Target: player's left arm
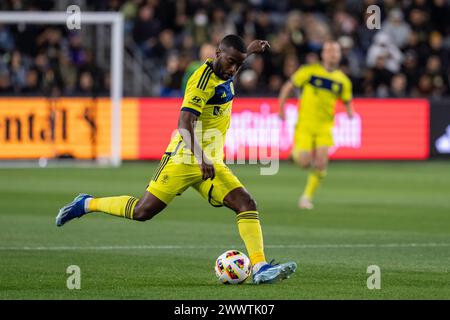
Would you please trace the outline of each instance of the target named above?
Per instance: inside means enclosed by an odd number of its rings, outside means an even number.
[[[247,58],[251,55],[257,53],[261,53],[265,51],[267,49],[265,48],[270,48],[270,45],[268,41],[264,40],[255,40],[251,42],[247,48]]]
[[[351,100],[349,101],[344,102],[344,104],[347,114],[350,120],[351,118],[352,120],[354,113],[353,104]]]
[[[247,48],[247,50],[246,59],[253,54],[265,52],[266,48],[270,48],[270,45],[268,41],[264,40],[255,40],[251,42]],[[236,74],[238,74],[244,64],[244,62],[238,69],[236,72]]]
[[[343,86],[341,96],[341,100],[342,100],[349,118],[352,119],[354,114],[354,110],[352,100],[352,84],[350,80],[346,77],[343,83]]]

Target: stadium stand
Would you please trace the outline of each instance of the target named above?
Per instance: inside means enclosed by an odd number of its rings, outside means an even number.
[[[184,75],[189,65],[198,60],[200,48],[205,43],[216,44],[225,34],[238,33],[248,42],[254,39],[268,39],[272,49],[261,56],[254,56],[241,72],[237,84],[240,95],[275,96],[283,83],[300,64],[318,62],[321,43],[330,38],[338,39],[343,49],[342,67],[352,80],[355,96],[376,97],[441,97],[450,95],[449,77],[450,71],[450,6],[448,1],[442,0],[363,1],[351,0],[328,1],[262,0],[238,1],[186,0],[182,1],[166,0],[100,0],[92,2],[80,1],[81,10],[122,11],[125,17],[126,47],[142,65],[142,72],[149,76],[138,81],[147,83],[139,92],[125,87],[124,94],[130,96],[181,96]],[[109,66],[99,64],[95,48],[95,36],[91,42],[82,41],[81,33],[71,32],[61,27],[26,25],[0,25],[0,95],[56,95],[79,96],[96,94],[105,95],[109,89]],[[58,1],[7,0],[0,3],[0,10],[59,10]],[[365,10],[371,3],[381,7],[381,30],[371,30],[366,27],[367,14]]]

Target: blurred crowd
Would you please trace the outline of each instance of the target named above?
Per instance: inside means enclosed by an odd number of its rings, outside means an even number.
[[[187,77],[207,58],[214,56],[216,45],[224,35],[232,33],[242,36],[247,43],[255,39],[268,39],[272,48],[261,55],[254,55],[248,60],[238,76],[236,87],[240,95],[276,96],[281,86],[301,64],[319,62],[321,46],[325,40],[332,39],[339,41],[343,51],[341,68],[352,80],[355,96],[374,97],[433,97],[450,96],[449,76],[450,72],[450,4],[448,0],[335,0],[249,0],[245,1],[227,0],[99,0],[86,2],[87,10],[122,11],[125,17],[125,29],[127,40],[133,42],[146,60],[157,66],[161,84],[160,96],[182,96]],[[30,25],[0,25],[0,94],[28,95],[45,94],[81,95],[96,92],[107,92],[109,87],[109,72],[98,67],[91,49],[83,43],[81,36],[58,27],[42,27]],[[55,1],[7,0],[0,3],[0,10],[52,10]],[[365,10],[372,4],[380,7],[380,29],[369,29],[374,17]]]
[[[70,32],[63,26],[43,26],[35,24],[0,24],[0,95],[7,96],[57,96],[64,95],[91,96],[95,94],[107,93],[109,85],[109,72],[102,70],[97,66],[92,50],[85,46],[81,33]],[[54,1],[43,0],[33,1],[12,0],[0,2],[0,10],[24,10],[28,11],[41,10],[52,10],[54,6]]]

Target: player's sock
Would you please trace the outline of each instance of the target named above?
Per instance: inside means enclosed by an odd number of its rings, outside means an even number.
[[[252,265],[255,265],[259,263],[266,263],[264,252],[262,230],[260,224],[258,211],[245,211],[237,214],[237,223],[240,235],[244,242]]]
[[[133,219],[133,214],[135,206],[139,199],[129,196],[119,196],[115,197],[95,198],[90,199],[90,201],[86,203],[86,212],[90,212],[97,211],[102,212],[113,215],[130,219]]]
[[[303,193],[303,197],[306,197],[311,200],[313,198],[314,194],[319,186],[321,182],[326,175],[326,170],[320,170],[314,169],[309,173],[307,183]]]
[[[252,270],[253,274],[257,273],[260,269],[263,266],[267,264],[267,262],[261,262],[254,264],[252,268]]]

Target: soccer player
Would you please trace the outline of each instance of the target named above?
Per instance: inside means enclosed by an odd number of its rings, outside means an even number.
[[[234,94],[233,79],[247,57],[254,53],[263,52],[269,45],[267,41],[255,40],[246,48],[241,37],[234,35],[228,35],[222,39],[216,51],[215,59],[209,59],[193,73],[188,82],[178,121],[178,132],[171,140],[161,161],[143,196],[139,199],[129,196],[121,196],[101,198],[95,198],[90,195],[80,194],[72,202],[61,208],[56,218],[56,226],[61,226],[71,220],[92,212],[101,212],[133,220],[144,221],[151,219],[168,205],[176,195],[180,195],[189,187],[193,187],[213,206],[226,206],[235,212],[239,233],[246,247],[252,265],[253,279],[255,284],[270,283],[287,278],[296,270],[296,262],[291,262],[275,265],[266,262],[263,245],[263,237],[256,202],[238,179],[225,164],[223,150],[226,132],[230,124],[232,101]]]
[[[323,46],[321,54],[322,63],[301,66],[282,87],[279,94],[280,116],[282,120],[286,117],[284,108],[286,100],[295,87],[302,89],[301,98],[301,107],[298,114],[298,119],[295,131],[292,154],[293,160],[305,169],[311,168],[304,191],[298,202],[300,209],[313,209],[312,201],[315,192],[326,175],[328,162],[328,150],[333,144],[332,130],[334,122],[335,104],[338,99],[343,101],[349,118],[353,118],[352,95],[352,85],[350,80],[342,71],[338,69],[341,58],[341,50],[339,44],[335,41],[326,41]]]

